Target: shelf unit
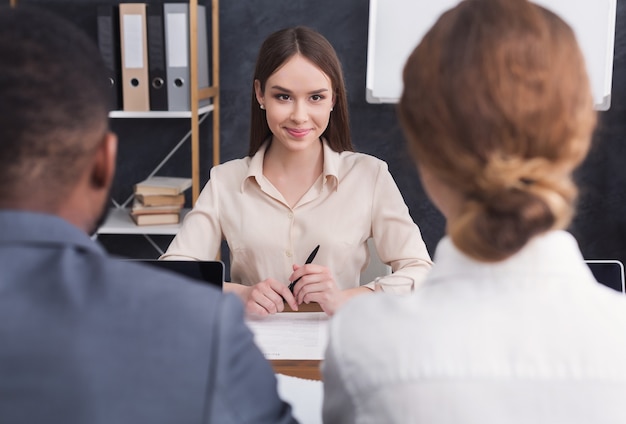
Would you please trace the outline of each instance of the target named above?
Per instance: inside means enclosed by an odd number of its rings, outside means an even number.
[[[109,112],[109,118],[192,118],[192,111],[120,111],[118,110]],[[198,115],[202,115],[214,111],[214,104],[210,104],[198,108]]]
[[[189,0],[189,29],[190,89],[191,111],[150,111],[144,112],[122,111],[113,111],[108,115],[112,118],[133,118],[164,119],[177,118],[190,119],[190,132],[182,138],[162,161],[146,178],[155,175],[160,169],[179,148],[190,139],[191,146],[191,154],[192,204],[195,204],[200,192],[200,139],[199,128],[200,124],[209,114],[213,115],[212,141],[213,165],[220,164],[220,124],[219,71],[219,0],[206,0],[211,2],[211,44],[212,64],[211,86],[198,89],[197,26],[198,0]],[[163,253],[148,235],[175,235],[181,224],[172,225],[137,226],[130,218],[128,206],[132,200],[132,195],[121,203],[114,202],[114,207],[109,212],[108,218],[98,230],[97,234],[132,234],[143,235],[159,253]],[[211,99],[212,103],[208,105],[199,107],[200,100]],[[182,212],[181,221],[188,210]]]
[[[135,230],[137,227],[133,222],[127,210],[123,208],[112,208],[107,219],[109,225],[101,229],[98,233],[101,234],[138,234]],[[150,226],[144,226],[140,227],[146,234],[159,235],[174,235],[178,232],[179,225],[154,225]],[[190,209],[186,208],[182,210],[182,217],[188,213]]]

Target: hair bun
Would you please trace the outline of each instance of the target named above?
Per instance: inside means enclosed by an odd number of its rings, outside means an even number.
[[[459,217],[450,221],[448,231],[453,241],[462,251],[471,252],[475,258],[488,262],[501,260],[519,251],[532,237],[549,229],[554,225],[556,218],[548,203],[531,192],[517,188],[511,188],[493,194],[489,200],[485,201],[474,199],[468,201]]]

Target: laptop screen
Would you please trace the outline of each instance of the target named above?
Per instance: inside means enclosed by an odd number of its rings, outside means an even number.
[[[624,268],[621,262],[616,260],[586,260],[586,262],[598,282],[622,293],[626,293],[626,289],[624,279]]]
[[[222,288],[224,279],[224,264],[220,261],[187,261],[165,260],[158,260],[141,259],[133,261],[142,263],[175,272],[190,278]]]

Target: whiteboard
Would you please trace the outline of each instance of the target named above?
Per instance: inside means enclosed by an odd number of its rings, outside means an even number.
[[[367,65],[366,88],[366,98],[369,103],[395,103],[399,100],[402,90],[402,72],[405,61],[427,31],[444,11],[458,4],[460,0],[370,0]],[[609,110],[613,68],[616,11],[616,0],[533,0],[533,2],[553,11],[571,26],[575,33],[584,56],[591,84],[596,110]]]

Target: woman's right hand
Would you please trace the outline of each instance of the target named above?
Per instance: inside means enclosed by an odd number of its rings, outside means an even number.
[[[268,278],[252,286],[241,286],[234,290],[239,295],[243,302],[247,314],[259,316],[266,316],[284,311],[284,301],[295,311],[297,312],[298,306],[294,297],[286,285],[272,278]]]

